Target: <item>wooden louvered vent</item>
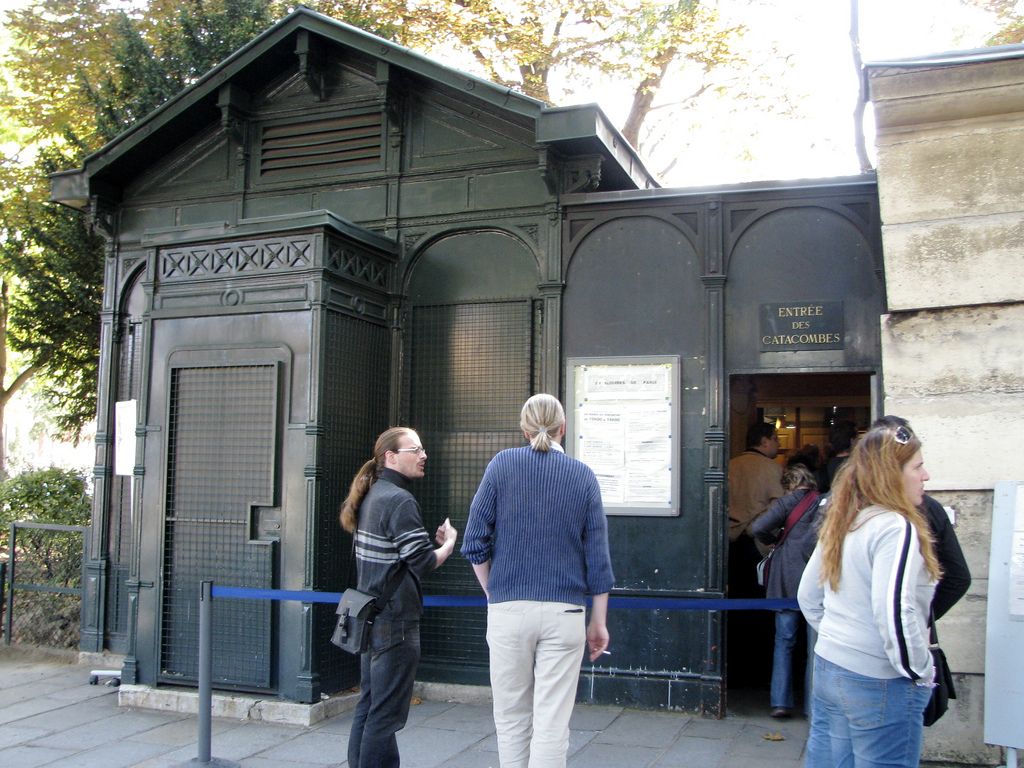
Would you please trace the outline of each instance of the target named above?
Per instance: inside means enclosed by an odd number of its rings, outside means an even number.
[[[359,166],[378,165],[382,159],[382,117],[380,112],[283,125],[268,126],[264,128],[261,142],[260,173],[261,179],[291,178],[297,175],[318,175],[350,169]]]

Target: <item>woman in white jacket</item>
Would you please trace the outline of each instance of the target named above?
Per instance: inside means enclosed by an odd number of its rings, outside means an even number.
[[[919,763],[923,725],[922,712],[930,696],[934,673],[928,639],[929,608],[935,585],[941,574],[926,521],[918,510],[929,475],[924,468],[919,439],[906,427],[879,426],[862,436],[836,479],[816,547],[801,580],[797,597],[806,620],[819,633],[815,651],[811,726],[805,765],[809,768],[916,768]]]

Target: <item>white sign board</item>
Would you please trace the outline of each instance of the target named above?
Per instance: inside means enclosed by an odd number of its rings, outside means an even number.
[[[137,417],[137,400],[129,400],[115,402],[115,418],[114,475],[132,476],[134,469],[136,454],[136,437],[135,433]]]
[[[679,415],[678,357],[651,357],[647,358],[601,358],[568,360],[566,451],[592,468],[600,484],[603,504],[607,514],[651,515],[678,515]]]
[[[1002,482],[995,485],[993,508],[987,607],[985,673],[984,739],[987,743],[1024,750],[1024,668],[1021,662],[1021,649],[1024,645],[1024,482]]]

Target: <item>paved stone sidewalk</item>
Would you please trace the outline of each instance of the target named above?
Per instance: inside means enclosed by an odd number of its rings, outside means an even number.
[[[124,768],[162,768],[187,764],[197,757],[195,715],[118,707],[117,687],[88,685],[89,666],[0,649],[0,764],[6,768],[33,768],[37,766]],[[804,719],[780,722],[758,713],[732,714],[724,720],[711,720],[678,713],[649,712],[613,707],[577,705],[572,722],[569,768],[668,768],[744,766],[795,768],[800,765],[808,728]],[[212,757],[250,768],[344,767],[351,713],[344,713],[307,727],[219,718],[213,720]],[[489,705],[427,700],[413,706],[407,727],[399,735],[403,768],[498,768],[493,724]]]

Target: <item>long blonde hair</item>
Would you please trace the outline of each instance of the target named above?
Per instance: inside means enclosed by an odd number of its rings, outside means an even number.
[[[867,507],[876,505],[900,514],[914,526],[928,573],[935,581],[941,577],[941,569],[934,551],[933,539],[927,521],[907,496],[903,476],[903,468],[921,449],[921,442],[907,427],[874,426],[854,445],[849,458],[841,467],[833,484],[831,497],[818,539],[822,557],[821,583],[828,582],[834,592],[840,583],[843,545],[846,535],[853,529],[858,512]],[[897,439],[897,432],[907,440]]]
[[[374,448],[374,456],[363,464],[352,480],[348,494],[341,507],[339,518],[342,526],[348,533],[354,533],[357,527],[359,506],[366,494],[377,479],[385,466],[385,454],[389,451],[395,451],[399,447],[399,438],[414,431],[410,427],[390,427],[377,438]]]
[[[538,451],[545,452],[549,451],[555,439],[551,432],[558,429],[565,421],[564,409],[558,399],[549,394],[539,393],[529,398],[522,407],[521,414],[520,427],[529,437],[531,448]]]

